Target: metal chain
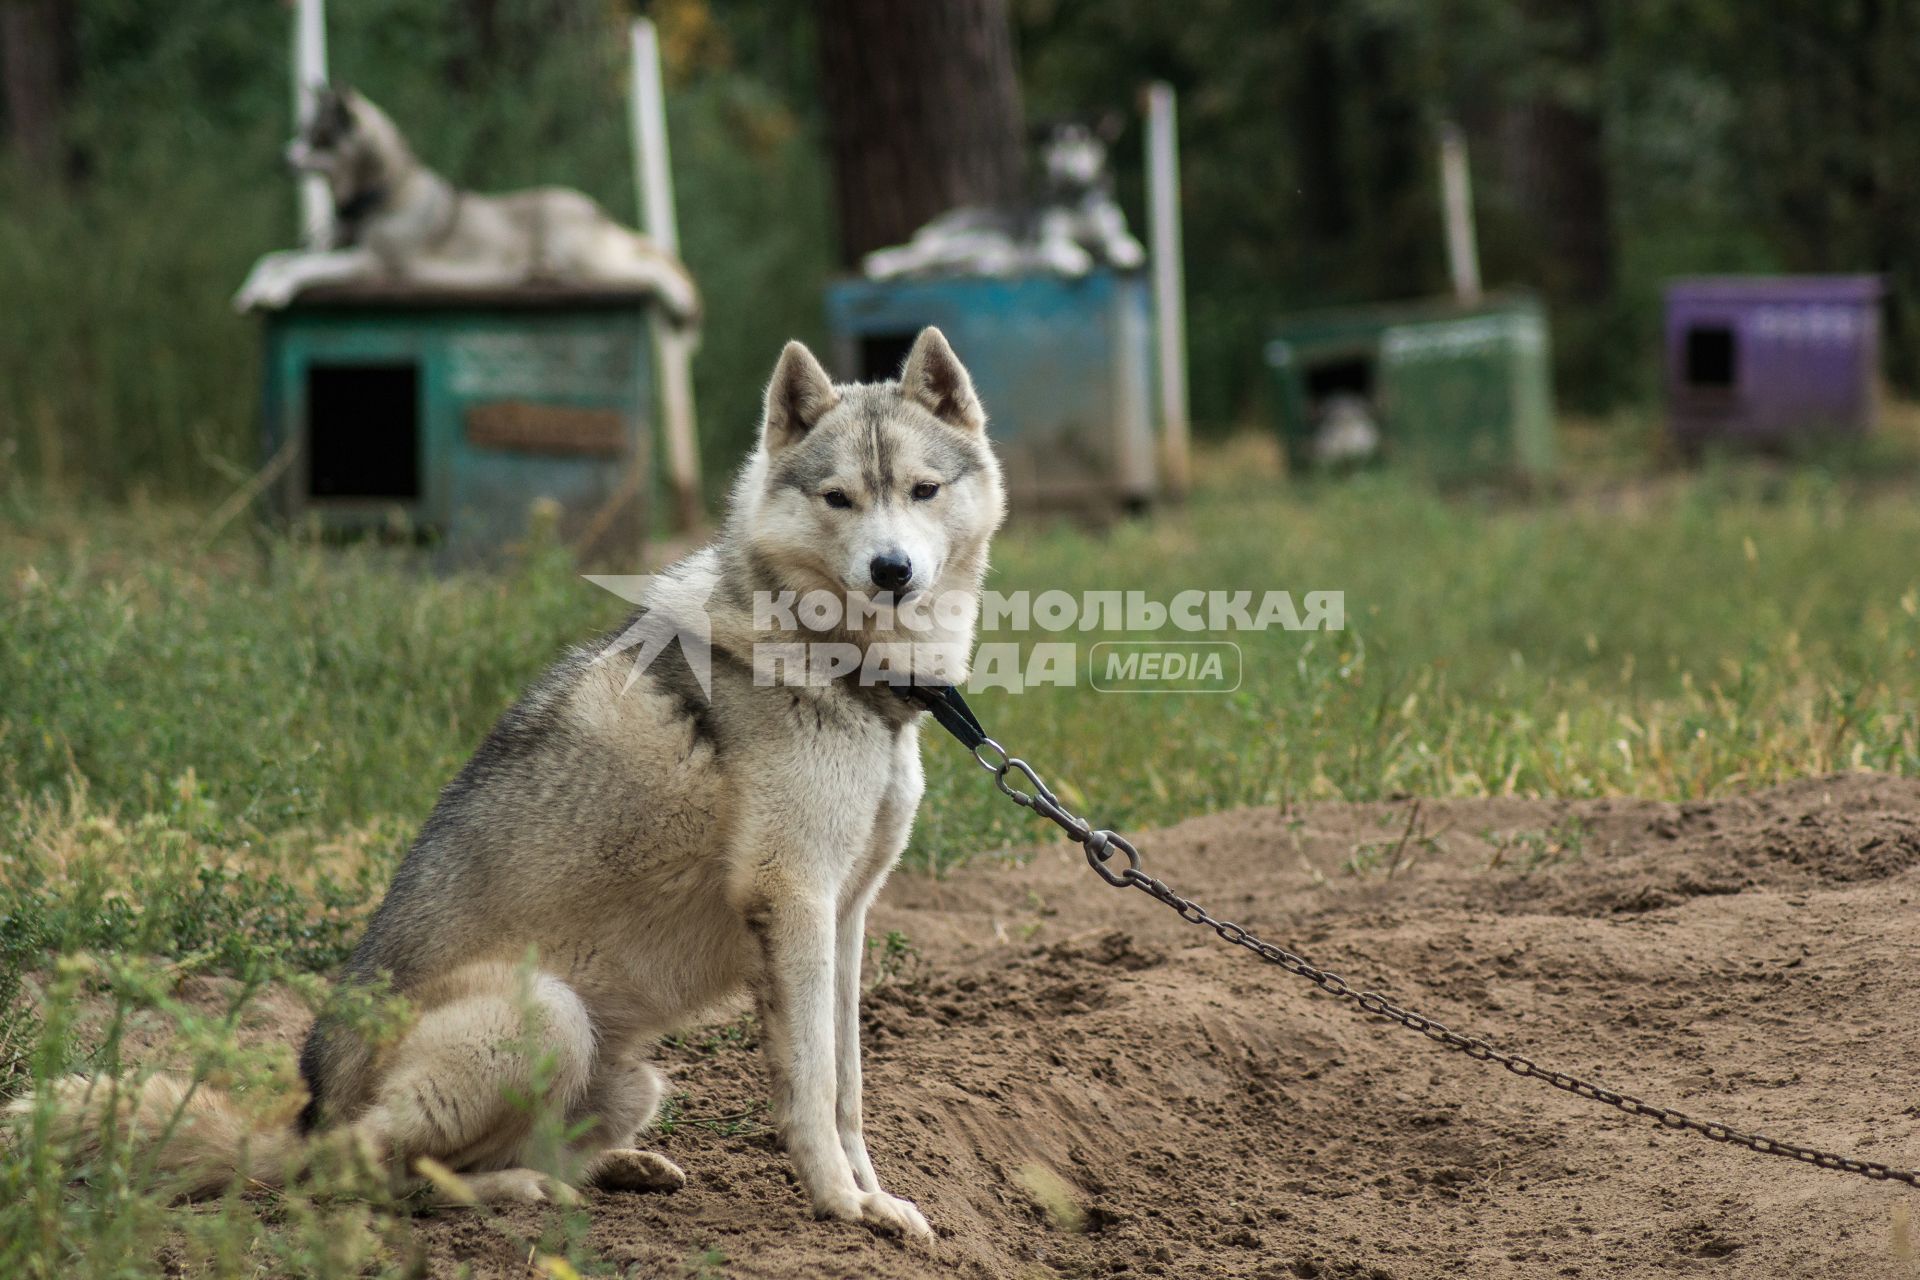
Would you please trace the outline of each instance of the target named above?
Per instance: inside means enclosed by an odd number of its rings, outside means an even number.
[[[1356,1010],[1386,1018],[1438,1044],[1479,1061],[1495,1063],[1519,1076],[1540,1080],[1560,1090],[1654,1121],[1664,1128],[1689,1131],[1718,1142],[1819,1167],[1920,1188],[1920,1170],[1898,1168],[1769,1137],[1651,1103],[1501,1049],[1483,1039],[1460,1034],[1438,1021],[1404,1008],[1373,991],[1356,991],[1339,975],[1316,966],[1294,952],[1258,938],[1239,925],[1218,919],[1141,869],[1140,854],[1131,842],[1113,831],[1096,829],[1066,808],[1033,767],[989,737],[972,749],[975,760],[994,776],[999,789],[1015,802],[1052,821],[1084,849],[1089,866],[1110,886],[1135,888],[1175,911],[1183,920],[1212,929],[1218,936],[1305,980]],[[1128,864],[1117,873],[1106,864],[1117,850]],[[1015,771],[1032,789],[1029,793],[1007,781]]]

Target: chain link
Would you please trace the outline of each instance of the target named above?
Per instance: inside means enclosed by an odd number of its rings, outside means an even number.
[[[1238,924],[1218,919],[1143,870],[1139,853],[1128,839],[1110,830],[1096,829],[1065,807],[1032,766],[989,737],[973,750],[975,759],[994,776],[997,787],[1013,801],[1050,820],[1084,848],[1089,866],[1110,886],[1135,888],[1176,912],[1184,921],[1211,929],[1220,939],[1249,951],[1359,1011],[1390,1020],[1443,1047],[1478,1061],[1495,1063],[1518,1076],[1539,1080],[1557,1089],[1653,1121],[1667,1129],[1689,1131],[1714,1141],[1827,1169],[1920,1188],[1920,1170],[1897,1168],[1766,1136],[1648,1102],[1569,1073],[1545,1067],[1520,1054],[1505,1051],[1483,1039],[1456,1032],[1443,1023],[1397,1005],[1376,991],[1356,990],[1338,974],[1316,966],[1290,950],[1258,938]],[[1108,865],[1116,851],[1125,857],[1126,865],[1118,871]],[[1030,791],[1008,782],[1008,775],[1017,772]]]

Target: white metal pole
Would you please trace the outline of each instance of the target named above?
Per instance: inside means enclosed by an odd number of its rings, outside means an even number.
[[[313,117],[320,89],[328,83],[324,0],[295,0],[295,22],[293,36],[293,104],[296,127],[302,127]],[[334,230],[332,197],[325,176],[318,174],[302,174],[299,179],[301,238],[307,249],[331,248]]]
[[[1171,85],[1157,81],[1147,88],[1147,170],[1154,306],[1156,316],[1158,373],[1163,451],[1168,491],[1175,497],[1184,496],[1190,487],[1190,433],[1188,407],[1179,177],[1175,95]]]
[[[664,251],[678,256],[679,246],[672,191],[669,147],[665,119],[663,81],[656,28],[649,19],[639,18],[631,26],[632,91],[630,104],[639,204],[646,234]],[[703,524],[691,367],[696,334],[658,323],[654,329],[669,484],[672,492],[674,528],[684,533]]]
[[[656,27],[648,18],[637,18],[631,24],[632,89],[631,106],[635,154],[635,177],[644,231],[668,252],[678,253],[677,222],[672,199],[669,144],[665,126],[663,81]]]
[[[1448,260],[1454,292],[1460,302],[1470,305],[1481,301],[1482,288],[1472,201],[1470,173],[1464,136],[1457,124],[1450,121],[1442,124],[1439,132],[1442,193]]]

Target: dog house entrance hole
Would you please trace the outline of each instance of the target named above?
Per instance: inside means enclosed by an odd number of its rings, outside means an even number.
[[[1375,400],[1375,364],[1370,352],[1325,358],[1306,366],[1305,375],[1308,420],[1313,430],[1312,455],[1317,465],[1338,467],[1362,464],[1378,456],[1383,445]]]
[[[1688,328],[1685,340],[1685,379],[1689,386],[1720,390],[1732,388],[1737,382],[1737,348],[1733,330],[1727,325],[1696,325]]]
[[[1334,395],[1348,395],[1371,401],[1374,387],[1374,366],[1372,360],[1364,357],[1351,357],[1325,360],[1312,365],[1306,370],[1306,389],[1310,403],[1317,407]]]
[[[411,362],[315,364],[308,366],[306,383],[307,443],[310,462],[309,495],[317,499],[417,499],[420,495],[421,452],[418,366]]]
[[[1375,401],[1375,362],[1370,356],[1354,355],[1327,358],[1309,365],[1304,372],[1308,419],[1317,424],[1324,420],[1330,409],[1338,407],[1354,408],[1356,403],[1363,404],[1368,417],[1377,417],[1378,411]]]
[[[861,381],[885,381],[897,378],[917,336],[915,331],[872,333],[861,337],[859,353],[860,365],[858,376]]]

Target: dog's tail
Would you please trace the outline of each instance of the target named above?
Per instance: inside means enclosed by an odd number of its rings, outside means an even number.
[[[239,1180],[258,1188],[284,1186],[308,1143],[293,1123],[263,1122],[249,1115],[224,1090],[169,1074],[156,1074],[136,1083],[107,1077],[69,1076],[49,1086],[42,1098],[30,1096],[13,1101],[6,1109],[16,1117],[32,1116],[50,1104],[53,1142],[79,1160],[96,1157],[116,1142],[145,1160],[179,1194],[190,1199],[219,1194]]]

